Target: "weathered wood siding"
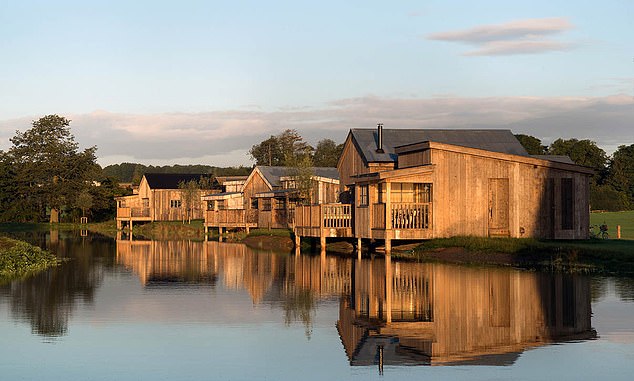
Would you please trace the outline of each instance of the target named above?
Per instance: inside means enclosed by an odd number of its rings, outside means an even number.
[[[582,239],[588,236],[589,220],[588,201],[589,187],[588,178],[586,174],[505,160],[495,159],[456,152],[434,149],[432,155],[436,167],[432,175],[434,212],[432,225],[434,237],[446,237],[462,235],[488,236],[491,212],[489,199],[491,179],[508,179],[508,218],[509,236],[567,239]],[[573,229],[562,229],[562,206],[561,183],[563,178],[573,179],[574,198]]]
[[[180,190],[157,189],[159,190],[152,190],[150,199],[151,215],[154,221],[167,221],[180,220],[187,217],[186,205],[183,201],[183,192]],[[203,193],[202,191],[198,191],[196,196],[194,198],[194,210],[191,219],[203,219],[206,208],[206,203],[201,200]],[[171,207],[171,200],[181,200],[181,207]]]
[[[258,171],[255,171],[243,188],[244,201],[245,205],[245,209],[251,209],[251,198],[255,197],[255,194],[272,190],[264,179]]]

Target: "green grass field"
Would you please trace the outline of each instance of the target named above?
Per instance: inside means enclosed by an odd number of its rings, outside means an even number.
[[[591,225],[596,225],[607,224],[609,229],[608,232],[611,238],[616,238],[617,229],[617,225],[621,225],[621,238],[624,239],[634,240],[634,211],[625,211],[623,212],[594,212],[590,214]],[[594,230],[598,233],[598,228]]]

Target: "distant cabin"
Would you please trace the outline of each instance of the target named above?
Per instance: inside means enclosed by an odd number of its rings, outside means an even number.
[[[232,228],[237,227],[250,228],[254,227],[277,228],[287,228],[292,224],[294,208],[296,204],[315,204],[336,202],[340,186],[337,168],[315,167],[305,169],[302,176],[296,168],[280,166],[256,166],[245,180],[241,189],[206,195],[202,199],[207,202],[206,227],[215,227]],[[300,191],[301,176],[309,185],[304,193]]]
[[[183,189],[179,189],[179,184],[206,179],[213,185],[210,174],[180,174],[146,173],[142,178],[138,189],[138,193],[130,196],[117,197],[117,223],[119,230],[124,223],[131,225],[133,222],[172,221],[187,219],[204,219],[204,205],[201,199],[203,191],[197,191],[189,208],[185,204],[185,198]]]
[[[589,221],[589,178],[594,172],[586,167],[575,165],[568,157],[554,156],[530,156],[509,130],[454,130],[384,129],[380,126],[375,129],[353,129],[349,132],[337,167],[340,175],[340,191],[347,193],[352,209],[347,217],[344,210],[331,215],[337,222],[324,217],[317,228],[313,216],[318,213],[330,216],[322,210],[302,210],[302,216],[294,228],[299,236],[341,237],[350,236],[361,239],[384,239],[388,251],[392,240],[422,239],[463,236],[569,239],[584,239],[588,237]],[[336,223],[350,218],[350,224],[339,227]]]

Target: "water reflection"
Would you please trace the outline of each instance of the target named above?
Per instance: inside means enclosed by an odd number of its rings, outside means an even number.
[[[47,234],[20,237],[47,248],[67,261],[61,265],[22,281],[15,281],[10,284],[8,291],[12,315],[15,319],[28,321],[31,325],[32,332],[39,335],[50,337],[61,336],[67,334],[69,318],[78,303],[91,304],[94,299],[95,291],[99,286],[103,277],[104,268],[110,265],[113,249],[113,244],[112,240],[96,237],[86,237],[79,239],[74,232],[59,232],[55,230]]]
[[[581,276],[524,272],[501,269],[479,269],[433,264],[393,263],[388,259],[356,262],[354,268],[354,285],[350,296],[342,299],[337,327],[351,365],[390,364],[472,364],[505,365],[513,363],[521,351],[526,348],[552,342],[594,338],[596,334],[591,327],[590,285],[589,278]]]
[[[253,252],[243,245],[212,242],[200,243],[182,242],[118,241],[116,262],[132,269],[146,286],[156,279],[203,283],[221,278],[226,289],[247,290],[255,304],[268,303],[278,305],[284,310],[286,322],[302,321],[309,335],[313,316],[318,300],[338,298],[340,302],[339,318],[336,325],[347,356],[351,365],[466,363],[506,365],[512,363],[525,348],[558,341],[594,338],[595,334],[591,327],[591,294],[590,279],[584,276],[523,272],[504,269],[478,269],[436,264],[394,263],[388,258],[361,261],[325,256],[286,256]]]
[[[10,303],[13,319],[30,322],[34,334],[56,336],[67,334],[70,316],[80,303],[93,304],[97,290],[109,272],[118,271],[131,272],[139,281],[124,287],[141,287],[158,295],[168,289],[195,289],[197,293],[211,293],[220,288],[232,294],[246,293],[254,305],[270,305],[287,325],[297,322],[303,324],[307,337],[311,336],[316,315],[322,302],[339,308],[338,316],[333,316],[332,321],[350,366],[387,365],[479,364],[502,365],[512,364],[524,349],[554,342],[594,338],[596,334],[591,327],[591,297],[598,298],[605,292],[604,284],[583,276],[539,273],[492,268],[471,268],[438,264],[404,263],[381,258],[359,260],[322,255],[285,255],[254,251],[241,244],[181,241],[115,241],[91,237],[49,235],[46,244],[56,252],[73,260],[62,266],[25,281],[15,282],[3,290]],[[208,300],[209,306],[188,313],[208,314],[210,310],[224,308],[215,299]],[[624,281],[616,285],[623,297],[631,297],[633,285]],[[136,293],[125,301],[135,304],[148,293]],[[187,305],[188,292],[178,293],[180,308]],[[245,310],[231,317],[246,319],[253,311]],[[169,311],[177,316],[182,310]],[[143,318],[142,308],[136,312]]]

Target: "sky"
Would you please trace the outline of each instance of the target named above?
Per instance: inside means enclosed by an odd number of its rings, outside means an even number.
[[[98,163],[105,165],[127,161],[158,165],[195,164],[226,166],[253,164],[248,154],[249,147],[288,128],[296,129],[311,145],[326,137],[342,143],[350,128],[374,128],[378,122],[389,128],[499,128],[536,136],[547,144],[558,138],[591,139],[610,154],[621,144],[634,144],[634,1],[450,1],[198,1],[0,1],[0,150],[8,149],[14,132],[28,130],[33,120],[52,113],[72,119],[71,130],[81,147],[97,146]]]

